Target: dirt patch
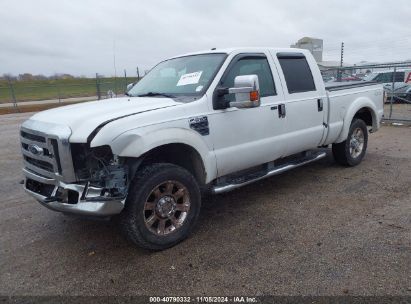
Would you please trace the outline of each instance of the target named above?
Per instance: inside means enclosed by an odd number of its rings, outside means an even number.
[[[93,221],[69,217],[48,210],[24,193],[19,182],[22,177],[18,135],[18,126],[30,114],[2,115],[0,122],[1,141],[0,150],[0,294],[7,295],[249,295],[411,295],[411,204],[411,127],[383,127],[379,132],[370,135],[368,152],[363,162],[355,168],[339,167],[331,157],[226,194],[212,197],[205,201],[196,231],[188,240],[166,251],[153,253],[140,250],[123,239],[114,223]]]

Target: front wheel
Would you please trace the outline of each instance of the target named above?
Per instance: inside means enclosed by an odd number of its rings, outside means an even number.
[[[140,247],[151,250],[162,250],[171,247],[186,238],[192,230],[197,220],[200,211],[201,203],[201,196],[198,184],[194,177],[185,169],[172,164],[162,163],[158,163],[147,166],[136,174],[136,176],[131,183],[128,196],[126,201],[125,208],[120,216],[120,225],[127,238]]]
[[[362,160],[365,154],[367,147],[368,140],[368,136],[367,127],[364,121],[360,119],[354,119],[351,124],[347,139],[343,142],[332,145],[332,151],[335,159],[339,164],[347,166],[354,166],[359,164]]]

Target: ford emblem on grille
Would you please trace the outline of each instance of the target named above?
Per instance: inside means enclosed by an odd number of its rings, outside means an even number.
[[[44,151],[43,152],[43,148],[39,147],[39,146],[34,144],[30,144],[28,147],[28,150],[34,155],[42,155]]]

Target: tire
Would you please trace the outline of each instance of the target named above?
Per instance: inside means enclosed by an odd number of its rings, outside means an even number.
[[[131,182],[124,209],[120,215],[119,222],[121,230],[129,240],[139,247],[150,250],[163,250],[173,246],[187,238],[193,229],[197,221],[201,206],[201,196],[199,186],[194,177],[185,169],[172,164],[162,163],[155,163],[147,166],[137,173],[135,178]]]
[[[346,140],[340,143],[333,144],[332,147],[333,156],[337,163],[346,166],[355,166],[359,164],[362,160],[366,152],[368,140],[368,132],[367,127],[364,121],[360,119],[354,119],[351,124],[348,135]]]

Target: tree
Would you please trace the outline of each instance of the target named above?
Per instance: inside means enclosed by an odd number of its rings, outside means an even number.
[[[23,74],[19,74],[18,79],[18,80],[23,81],[33,80],[34,78],[32,74],[30,73],[25,73]]]

